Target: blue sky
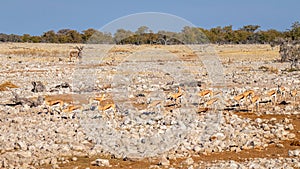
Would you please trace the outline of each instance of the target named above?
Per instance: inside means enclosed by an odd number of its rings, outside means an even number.
[[[183,18],[197,27],[210,28],[218,26],[233,25],[234,29],[242,27],[243,25],[254,24],[260,25],[263,30],[274,28],[278,30],[285,30],[289,28],[293,22],[300,21],[300,0],[250,0],[245,1],[239,0],[171,0],[153,0],[149,1],[135,0],[43,0],[2,0],[0,3],[1,7],[0,14],[0,32],[9,34],[12,33],[21,35],[27,33],[34,35],[39,35],[49,30],[58,30],[64,28],[74,29],[80,31],[90,28],[100,29],[105,25],[119,18],[132,14],[146,12],[155,12],[166,13]],[[166,24],[166,20],[159,19],[159,16],[156,23],[160,25]],[[132,23],[128,22],[127,26]],[[176,27],[176,22],[173,27]]]

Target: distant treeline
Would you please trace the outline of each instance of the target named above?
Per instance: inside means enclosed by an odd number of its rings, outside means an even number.
[[[291,25],[291,27],[285,31],[278,31],[274,29],[265,30],[260,30],[260,25],[247,25],[233,31],[232,25],[221,27],[219,26],[214,28],[208,29],[185,26],[181,32],[158,31],[157,33],[153,33],[147,26],[141,26],[134,32],[127,30],[119,29],[112,35],[111,33],[101,32],[92,28],[79,32],[75,30],[67,29],[62,29],[56,32],[52,30],[46,32],[39,36],[32,36],[28,34],[21,35],[7,34],[0,33],[0,42],[18,42],[41,43],[88,43],[111,44],[163,44],[167,45],[172,44],[200,44],[204,43],[225,44],[266,44],[275,42],[281,39],[300,40],[300,22],[296,22]]]

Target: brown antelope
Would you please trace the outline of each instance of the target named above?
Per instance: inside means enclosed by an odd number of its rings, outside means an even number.
[[[296,97],[298,93],[299,92],[295,89],[290,92],[290,93],[293,99],[293,103],[295,106],[296,102]]]
[[[63,112],[67,113],[71,112],[75,110],[81,110],[82,112],[83,108],[81,105],[68,105],[66,109],[63,110]]]
[[[249,99],[250,101],[251,97],[255,96],[254,95],[254,91],[252,90],[247,90],[249,91],[245,91],[243,94],[245,99]]]
[[[69,61],[71,62],[72,57],[75,57],[76,59],[80,58],[79,59],[83,56],[82,55],[83,46],[79,46],[81,47],[76,46],[75,49],[72,49],[69,54]]]
[[[199,92],[198,95],[198,96],[202,97],[206,97],[210,98],[214,95],[213,94],[212,90],[203,90]]]
[[[116,108],[116,106],[114,102],[112,101],[114,100],[109,99],[105,99],[106,95],[106,94],[101,95],[103,96],[97,97],[93,97],[89,99],[89,102],[90,104],[95,101],[97,102],[97,106],[98,110],[103,111],[101,112],[105,113],[104,111],[108,110],[109,109],[113,109],[113,110],[115,114]]]
[[[163,104],[163,100],[153,100],[155,101],[151,101],[148,105],[147,108],[151,108],[159,106],[161,104]]]
[[[99,110],[103,111],[107,110],[111,108],[115,111],[115,109],[116,107],[114,103],[109,103],[102,105],[100,104],[98,107]]]
[[[213,98],[204,103],[204,106],[207,107],[211,106],[212,105],[218,101],[220,99],[216,98]]]
[[[168,99],[174,100],[175,102],[175,104],[177,104],[177,100],[183,95],[183,92],[180,86],[179,85],[177,93],[171,93],[168,95]]]
[[[62,110],[63,104],[64,106],[64,101],[58,99],[56,100],[45,100],[46,106],[47,106],[49,111],[49,107],[51,107],[59,105],[59,109],[60,113]]]
[[[251,100],[251,104],[255,104],[256,110],[256,111],[260,111],[259,110],[260,96],[256,95],[252,97]],[[252,107],[252,113],[254,108],[255,107]]]
[[[98,106],[98,110],[102,111],[102,112],[106,118],[108,116],[105,111],[109,109],[112,109],[114,113],[114,116],[116,116],[116,107],[115,103],[111,100],[103,100],[103,102],[102,100]]]
[[[94,97],[90,97],[89,100],[90,105],[92,102],[96,102],[98,106],[100,102],[105,98],[106,94],[103,94],[103,95],[99,97],[99,96]]]
[[[236,102],[238,102],[239,107],[241,107],[242,103],[243,102],[245,98],[244,94],[240,94],[238,95],[233,98]]]
[[[271,103],[274,97],[274,99],[273,105],[275,105],[277,100],[277,91],[278,90],[274,89],[268,92],[267,93],[268,96],[271,97]]]
[[[286,88],[282,86],[278,86],[278,90],[276,91],[280,94],[280,98],[281,100],[283,96],[284,99],[285,97]]]

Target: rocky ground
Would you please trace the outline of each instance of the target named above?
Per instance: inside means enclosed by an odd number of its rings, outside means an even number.
[[[68,61],[68,49],[72,45],[13,44],[0,44],[1,75],[0,94],[0,167],[5,168],[174,168],[300,168],[300,115],[299,96],[300,76],[299,71],[288,71],[289,64],[278,62],[278,48],[273,49],[267,45],[236,45],[162,46],[129,46],[89,45],[85,46],[82,60]],[[236,102],[233,98],[251,88],[260,99],[258,108],[246,98],[243,102]],[[266,93],[273,89],[277,90],[278,86],[284,86],[285,92],[276,92],[276,101]],[[201,97],[196,93],[206,89],[212,90],[215,96]],[[88,101],[92,98],[106,94],[106,100],[100,103]],[[97,109],[98,104],[105,106],[110,103],[116,105],[116,109],[110,108],[104,111]],[[180,86],[184,92],[176,101],[169,98],[178,92]],[[46,88],[34,88],[32,82],[41,83]],[[51,101],[62,101],[62,105],[46,105]],[[210,105],[206,102],[212,98],[217,98],[216,102]],[[70,110],[71,105],[80,106],[82,109]],[[294,98],[290,93],[294,90],[298,90],[298,94]]]

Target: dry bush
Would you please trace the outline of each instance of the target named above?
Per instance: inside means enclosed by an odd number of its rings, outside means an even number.
[[[277,74],[279,70],[277,68],[270,66],[261,66],[257,69],[264,71],[265,72],[269,72]]]

